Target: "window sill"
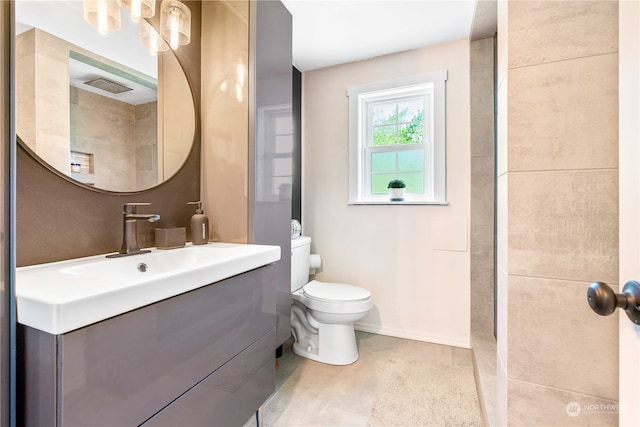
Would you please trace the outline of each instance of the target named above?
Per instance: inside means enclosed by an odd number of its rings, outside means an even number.
[[[449,205],[447,201],[413,201],[409,200],[392,202],[393,201],[383,200],[377,201],[376,199],[371,201],[349,201],[347,205],[426,205],[445,206]]]

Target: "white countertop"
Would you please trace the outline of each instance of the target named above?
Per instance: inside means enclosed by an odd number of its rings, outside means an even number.
[[[280,260],[280,246],[218,243],[210,243],[205,245],[188,245],[183,248],[164,250],[152,248],[150,253],[118,258],[107,258],[103,255],[17,268],[16,273],[17,314],[19,323],[53,334],[62,334],[179,294],[190,291]],[[146,271],[140,272],[137,266],[143,262],[146,266]]]

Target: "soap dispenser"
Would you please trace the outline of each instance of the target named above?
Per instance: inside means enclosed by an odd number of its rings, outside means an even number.
[[[189,202],[186,204],[193,205],[197,205],[196,212],[191,218],[190,226],[191,238],[192,244],[196,245],[207,244],[209,235],[209,225],[207,216],[203,213],[202,204],[201,200],[196,202]]]

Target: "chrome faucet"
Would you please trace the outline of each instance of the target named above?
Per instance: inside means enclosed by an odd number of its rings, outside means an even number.
[[[151,214],[137,213],[137,206],[147,206],[152,204],[150,203],[127,203],[123,205],[123,240],[121,249],[118,254],[107,255],[107,258],[111,258],[127,256],[150,252],[150,250],[140,250],[137,240],[137,221],[143,221],[154,222],[160,219],[160,215],[156,214]]]

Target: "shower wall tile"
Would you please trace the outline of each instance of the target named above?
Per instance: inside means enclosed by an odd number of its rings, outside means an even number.
[[[471,157],[471,173],[472,177],[471,188],[471,220],[472,226],[488,224],[493,225],[494,219],[494,157]],[[493,230],[488,236],[482,236],[481,240],[484,244],[493,245]]]
[[[470,42],[470,63],[471,163],[470,240],[471,320],[471,331],[490,335],[494,333],[494,184],[495,139],[494,134],[494,38],[488,38]]]
[[[497,96],[498,100],[497,113],[497,137],[496,160],[497,164],[496,171],[497,175],[500,176],[507,173],[508,167],[508,135],[509,131],[508,114],[508,90],[509,86],[507,77],[498,85]]]
[[[470,257],[471,277],[472,288],[471,289],[471,328],[472,332],[478,332],[492,336],[494,333],[494,270],[493,266],[494,254],[493,246],[488,246],[472,245]]]
[[[498,426],[507,426],[508,406],[507,392],[508,382],[506,369],[501,359],[500,354],[497,354],[497,388],[496,393],[497,397],[496,402],[496,420]]]
[[[69,103],[69,97],[68,70],[66,60],[62,62],[56,53],[49,50],[55,50],[57,44],[55,38],[39,30],[35,30],[35,73],[32,77],[32,83],[35,89],[34,97],[36,105],[34,125],[36,129],[37,147],[37,153],[43,157],[49,164],[62,171],[69,171],[69,140],[70,124],[68,119]]]
[[[40,146],[38,152],[41,157],[47,160],[47,163],[57,168],[62,171],[66,170],[70,172],[69,151],[69,139],[64,137],[41,133],[37,136],[48,142]]]
[[[496,207],[496,218],[497,216],[496,227],[497,265],[500,268],[506,273],[508,269],[508,214],[509,216],[508,207],[509,202],[508,197],[509,177],[508,173],[497,177],[497,192],[496,196],[497,200]]]
[[[508,345],[509,359],[508,370],[510,378],[613,400],[618,400],[618,352],[611,349],[618,349],[618,316],[601,317],[590,309],[585,296],[589,282],[582,282],[509,276],[509,338]]]
[[[616,1],[553,1],[542,0],[538,1],[508,1],[508,67],[512,68],[616,52],[618,44],[618,5]]]
[[[509,2],[505,1],[497,1],[497,41],[496,52],[497,58],[496,65],[497,85],[500,86],[507,76],[508,64],[508,53],[509,19],[508,8],[509,10]]]
[[[73,88],[74,95],[71,99],[77,100],[77,104],[71,104],[71,116],[73,125],[71,150],[92,154],[94,159],[94,170],[92,175],[78,177],[94,183],[97,187],[115,189],[122,191],[133,191],[135,188],[136,155],[135,144],[135,106],[111,99],[77,88]]]
[[[497,290],[496,294],[497,304],[496,328],[497,342],[497,355],[504,365],[506,371],[509,356],[508,351],[508,337],[509,331],[508,327],[509,311],[508,299],[509,295],[509,289],[508,287],[509,279],[504,271],[501,267],[498,267],[497,272]],[[501,384],[506,386],[504,383]]]
[[[509,379],[508,384],[508,415],[507,424],[503,425],[536,427],[549,426],[613,426],[618,425],[618,407],[617,402],[611,400],[598,398],[582,394]]]
[[[617,75],[618,3],[614,1],[522,1],[498,2],[498,193],[497,197],[498,263],[498,425],[617,425],[617,317],[603,319],[590,311],[584,294],[589,282],[596,280],[618,283]],[[569,403],[581,413],[566,411]]]
[[[493,182],[494,172],[494,157],[472,157],[471,162],[472,169],[471,174],[471,206],[470,239],[471,319],[471,331],[493,335],[494,331],[494,205],[494,186]]]
[[[135,146],[136,178],[136,188],[149,188],[158,184],[158,101],[136,105],[134,113],[135,117],[134,142]]]
[[[509,259],[508,274],[513,275],[574,280],[589,282],[597,280],[618,283],[618,170],[575,170],[571,171],[509,173],[508,206],[508,245]]]
[[[38,49],[38,53],[41,58],[48,58],[50,61],[62,64],[68,64],[69,49],[80,50],[82,49],[66,41],[44,31],[36,28],[36,36]],[[64,77],[68,77],[66,73]]]
[[[470,240],[471,246],[489,246],[493,247],[494,243],[494,232],[495,228],[493,223],[484,222],[486,223],[476,224],[470,228]]]
[[[15,43],[15,109],[16,133],[33,151],[37,151],[36,124],[35,68],[36,66],[35,44],[34,40],[35,36],[35,28],[16,36]]]
[[[617,146],[618,132],[618,116],[617,53],[609,54],[509,70],[509,149],[508,158],[509,170],[515,171],[530,170],[581,169],[598,168],[617,168],[618,154]]]
[[[471,157],[493,157],[495,148],[494,139],[494,57],[493,50],[494,46],[493,38],[489,38],[470,42],[470,65],[471,69],[470,80],[470,93],[472,129],[471,140]]]

